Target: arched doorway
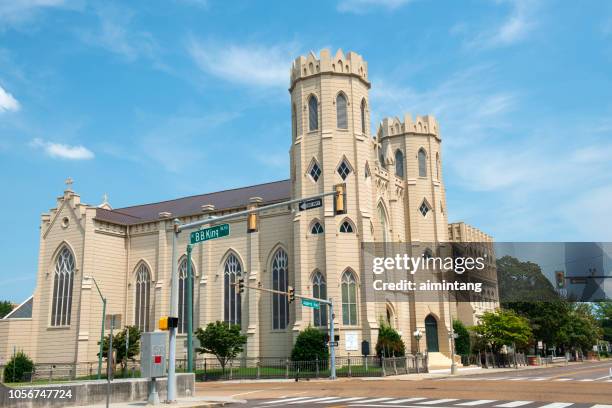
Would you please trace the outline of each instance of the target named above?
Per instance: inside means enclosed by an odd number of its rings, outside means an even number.
[[[428,352],[439,352],[438,335],[437,321],[432,315],[428,315],[425,320],[426,336],[426,344]]]

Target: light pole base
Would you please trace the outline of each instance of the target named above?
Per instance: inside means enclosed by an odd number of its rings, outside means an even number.
[[[451,371],[451,375],[456,375],[458,370],[457,371],[457,366],[455,362],[454,361],[451,365],[450,369]]]
[[[149,393],[147,403],[147,405],[159,405],[160,403],[159,396],[157,390],[155,377],[154,379],[153,377],[149,383]]]

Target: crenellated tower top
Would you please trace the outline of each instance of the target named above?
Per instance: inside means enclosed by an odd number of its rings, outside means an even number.
[[[328,73],[340,75],[347,75],[356,77],[360,79],[369,87],[367,63],[362,56],[354,52],[350,51],[345,54],[340,48],[333,57],[328,49],[324,49],[320,51],[319,59],[312,50],[307,56],[301,56],[295,59],[290,70],[290,90],[293,89],[294,85],[298,80],[306,78],[322,73]]]
[[[406,134],[421,134],[432,135],[439,139],[440,139],[439,128],[435,117],[430,115],[418,116],[413,120],[412,115],[408,113],[404,115],[404,121],[397,117],[388,117],[383,119],[380,124],[377,132],[377,136],[379,139],[391,136]]]

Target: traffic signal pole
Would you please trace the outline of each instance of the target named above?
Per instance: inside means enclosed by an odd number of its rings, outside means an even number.
[[[177,245],[180,222],[178,219],[174,219],[173,226],[172,252],[171,285],[170,308],[170,316],[174,317],[178,317],[178,269],[177,260],[178,262]],[[172,403],[176,401],[176,390],[177,386],[176,379],[176,343],[177,327],[169,327],[169,352],[167,390],[167,403]]]

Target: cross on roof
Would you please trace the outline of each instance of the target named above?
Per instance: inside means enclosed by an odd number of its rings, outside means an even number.
[[[68,177],[65,181],[65,183],[67,187],[67,189],[71,189],[73,182],[74,182],[72,178],[70,177]]]

